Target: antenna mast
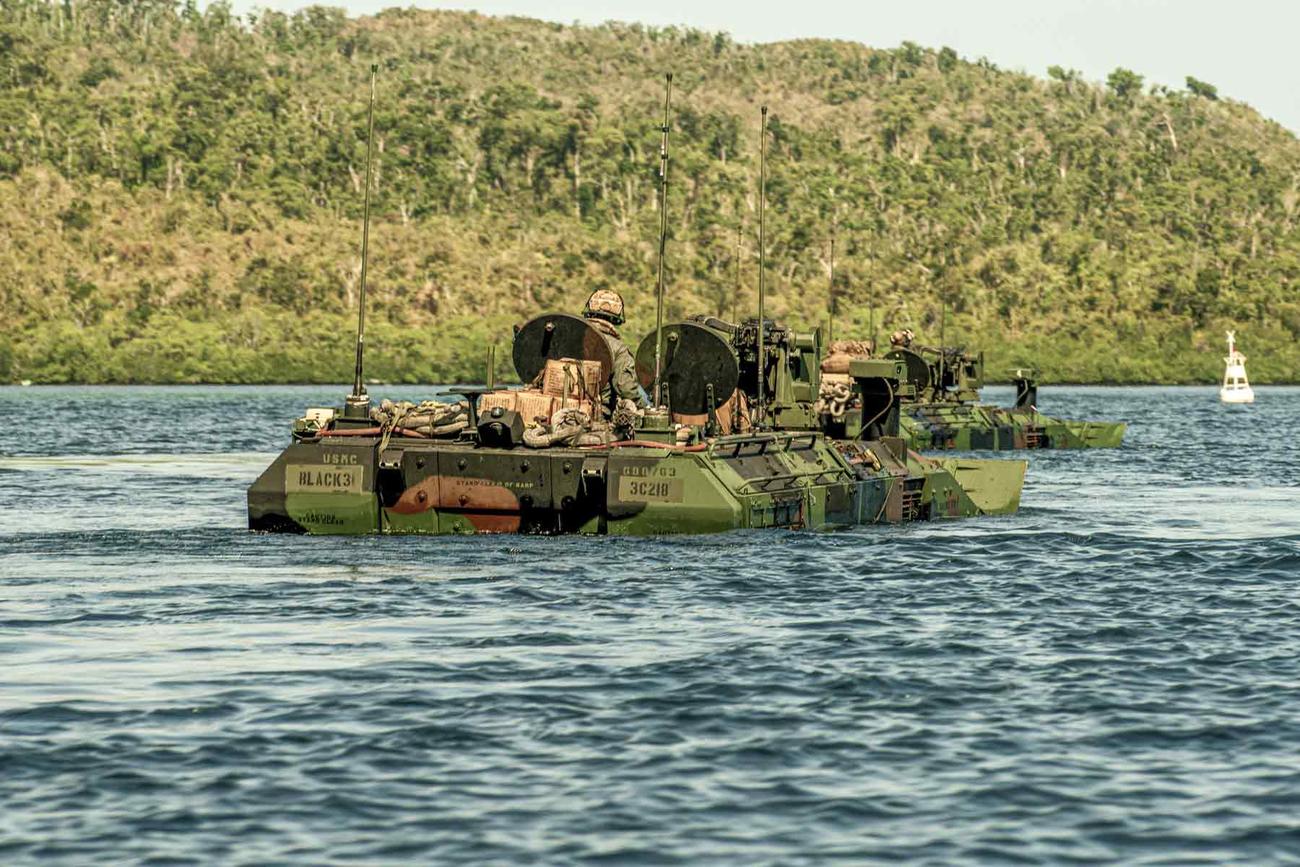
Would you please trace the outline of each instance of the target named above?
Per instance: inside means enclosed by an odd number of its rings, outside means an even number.
[[[732,300],[731,320],[739,326],[739,305],[742,292],[742,266],[743,244],[743,220],[737,224],[737,238],[735,262],[735,285]]]
[[[940,344],[939,374],[937,386],[940,395],[946,392],[944,380],[947,353],[944,334],[945,334],[947,302],[946,295],[941,300]]]
[[[664,275],[667,228],[667,206],[669,155],[670,110],[673,75],[670,71],[666,76],[666,83],[663,121],[661,127],[660,176],[660,218],[656,294],[656,325],[655,358],[653,389],[653,403],[657,408],[661,402],[661,383],[663,340],[664,298]]]
[[[876,338],[874,314],[874,306],[875,290],[874,279],[869,279],[868,284],[868,289],[869,297],[868,301],[869,313],[869,329],[872,353],[876,353],[877,342]],[[874,277],[874,260],[871,270]]]
[[[765,369],[766,365],[764,312],[765,298],[765,192],[766,180],[765,169],[767,134],[767,122],[768,106],[762,105],[761,110],[760,166],[759,241],[758,308],[757,393],[757,420],[760,427],[765,419]]]
[[[378,64],[371,64],[371,70],[367,133],[367,149],[363,212],[363,225],[355,369],[353,389],[346,402],[345,416],[356,417],[368,417],[369,398],[363,384],[363,356],[366,301],[366,286],[368,255],[368,238],[373,149],[374,110]]]
[[[833,228],[830,240],[828,293],[828,321],[827,340],[828,344],[833,340],[834,326],[834,320],[836,312],[835,286],[834,277],[835,253],[835,237]]]

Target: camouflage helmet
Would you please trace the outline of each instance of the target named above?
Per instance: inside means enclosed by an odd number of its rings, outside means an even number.
[[[893,346],[906,348],[911,345],[915,337],[914,333],[909,329],[902,329],[892,333],[890,337],[890,342]]]
[[[600,289],[593,292],[589,297],[583,310],[583,316],[590,318],[599,318],[610,322],[615,325],[622,325],[625,321],[623,300],[620,294],[612,290],[606,289]]]

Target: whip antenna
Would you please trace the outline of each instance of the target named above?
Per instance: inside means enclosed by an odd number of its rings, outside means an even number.
[[[660,199],[659,203],[660,217],[656,293],[656,325],[655,358],[653,389],[653,404],[658,407],[661,401],[661,387],[664,305],[664,275],[667,228],[667,206],[669,155],[670,105],[672,90],[673,73],[669,72],[666,76],[666,83],[663,120],[661,127],[660,173]]]
[[[941,307],[939,375],[937,386],[940,395],[945,391],[944,377],[945,373],[947,351],[945,344],[945,334],[947,303],[946,296],[942,298]]]
[[[833,232],[830,239],[829,262],[828,305],[828,321],[827,340],[828,344],[833,341],[834,327],[834,321],[836,310],[835,283],[834,279],[835,251],[835,236]]]
[[[875,286],[874,279],[869,279],[868,284],[868,291],[869,329],[871,341],[871,350],[874,355],[877,345],[874,314],[875,312]],[[874,278],[874,259],[871,270]]]
[[[356,346],[355,374],[352,393],[347,400],[347,409],[357,408],[361,415],[368,417],[369,398],[363,384],[363,359],[368,251],[368,239],[373,149],[374,110],[378,64],[371,64],[367,135],[367,151],[364,193],[360,280]]]
[[[758,339],[757,362],[758,369],[757,398],[757,419],[760,425],[765,420],[765,368],[766,364],[764,315],[765,293],[765,192],[766,180],[765,169],[767,134],[767,119],[768,109],[765,104],[761,109],[760,168],[759,231],[758,316]]]
[[[737,238],[735,262],[735,284],[732,301],[731,320],[739,326],[739,305],[742,292],[742,271],[743,237],[744,226],[743,221],[737,225]]]

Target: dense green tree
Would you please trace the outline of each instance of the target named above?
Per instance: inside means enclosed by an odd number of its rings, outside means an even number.
[[[1201,81],[1189,75],[1185,78],[1187,90],[1193,94],[1211,100],[1218,100],[1218,95],[1217,88],[1209,83]]]
[[[1143,83],[1143,76],[1122,67],[1118,67],[1107,76],[1107,85],[1118,98],[1127,100],[1140,93]]]
[[[836,334],[897,326],[934,329],[946,299],[949,333],[988,349],[990,368],[1033,362],[1054,380],[1204,379],[1216,373],[1222,328],[1237,327],[1259,378],[1294,379],[1300,362],[1299,144],[1291,133],[1190,77],[1187,91],[1143,93],[1142,76],[1117,68],[1103,87],[1055,65],[1044,80],[909,43],[892,50],[817,39],[750,47],[721,34],[624,24],[572,28],[524,19],[402,9],[353,20],[337,9],[265,10],[239,20],[224,3],[12,0],[0,5],[0,238],[0,308],[9,327],[0,342],[0,377],[88,381],[340,380],[350,373],[349,331],[356,299],[368,64],[380,63],[370,281],[373,376],[410,381],[480,377],[485,344],[508,339],[510,325],[546,306],[576,309],[590,289],[606,285],[627,295],[634,339],[651,324],[661,73],[676,72],[668,273],[671,313],[743,314],[754,304],[758,105],[771,105],[767,270],[774,313],[811,328],[828,317],[828,238],[836,235]]]

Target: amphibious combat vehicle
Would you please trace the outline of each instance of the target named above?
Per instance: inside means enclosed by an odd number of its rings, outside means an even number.
[[[984,383],[984,354],[972,354],[959,347],[934,348],[914,343],[908,332],[895,332],[890,350],[882,357],[905,364],[909,395],[903,399],[900,431],[910,447],[917,450],[995,450],[1101,448],[1120,446],[1127,426],[1122,422],[1059,420],[1037,411],[1037,372],[1031,368],[1017,368],[1009,372],[1016,389],[1015,406],[1008,408],[979,403],[979,393]],[[872,354],[869,342],[842,341],[832,345],[832,351],[824,363],[826,399],[840,401],[837,405],[852,406],[855,392],[844,372],[854,356],[868,357]]]
[[[648,410],[610,388],[616,345],[586,319],[558,312],[537,317],[516,329],[511,355],[523,389],[494,389],[491,363],[487,388],[459,389],[451,400],[372,405],[362,377],[373,119],[377,65],[372,68],[354,388],[342,408],[312,408],[292,425],[292,442],[248,490],[249,527],[258,531],[347,534],[392,533],[575,533],[640,535],[713,532],[739,528],[833,528],[862,524],[1010,513],[1017,510],[1025,471],[1024,461],[928,460],[909,450],[899,431],[901,401],[912,394],[905,362],[889,359],[854,359],[845,372],[857,396],[853,412],[826,413],[820,400],[821,333],[798,334],[764,317],[763,195],[760,191],[758,316],[738,325],[705,318],[664,325],[664,274],[671,75],[667,77],[660,157],[660,226],[655,329],[635,354],[638,379],[653,397]],[[766,111],[764,106],[759,189],[765,189]]]
[[[644,535],[715,532],[739,528],[834,528],[863,524],[1011,513],[1018,507],[1025,469],[1024,461],[925,458],[908,449],[898,430],[903,397],[910,394],[905,363],[888,359],[855,359],[849,373],[860,397],[855,411],[833,419],[818,410],[820,335],[798,334],[769,320],[733,325],[710,319],[665,325],[661,347],[661,408],[639,411],[625,402],[608,412],[598,394],[612,367],[610,348],[602,335],[582,318],[558,312],[534,318],[516,332],[511,356],[525,389],[461,388],[458,400],[375,406],[358,386],[341,409],[313,409],[293,425],[293,441],[248,490],[249,527],[257,531],[342,534],[395,533],[577,533]],[[639,377],[650,386],[655,340],[652,334],[637,351]]]

